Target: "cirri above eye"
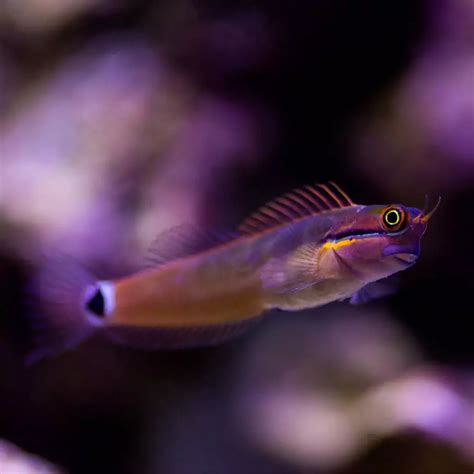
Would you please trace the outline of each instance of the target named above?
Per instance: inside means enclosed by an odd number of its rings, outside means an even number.
[[[383,216],[383,224],[386,229],[391,232],[397,231],[404,227],[406,219],[405,218],[405,212],[401,209],[393,207],[389,207],[384,211]]]

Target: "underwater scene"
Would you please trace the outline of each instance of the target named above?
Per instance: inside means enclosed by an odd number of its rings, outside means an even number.
[[[336,1],[88,0],[3,0],[0,15],[0,474],[472,474],[474,470],[474,248],[474,2],[465,0]]]

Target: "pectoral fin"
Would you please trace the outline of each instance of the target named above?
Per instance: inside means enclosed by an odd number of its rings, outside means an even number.
[[[394,281],[388,281],[382,280],[368,284],[352,295],[350,299],[350,303],[354,305],[363,304],[375,299],[383,298],[391,295],[395,293],[397,289],[397,287]]]
[[[301,247],[296,251],[286,256],[279,258],[272,258],[264,265],[260,273],[263,288],[270,291],[281,294],[300,291],[314,285],[320,281],[316,271],[316,247],[310,244]]]

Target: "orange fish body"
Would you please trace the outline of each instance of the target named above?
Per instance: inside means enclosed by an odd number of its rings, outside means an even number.
[[[428,221],[437,206],[429,213],[400,205],[357,205],[334,183],[296,190],[262,207],[241,225],[238,234],[224,241],[190,227],[182,227],[164,233],[153,246],[155,266],[124,278],[112,281],[99,281],[74,262],[63,260],[47,264],[38,277],[38,289],[45,316],[39,326],[43,342],[31,356],[32,360],[72,347],[99,328],[116,341],[133,346],[149,349],[193,346],[219,342],[241,333],[269,309],[296,310],[313,307],[348,298],[355,304],[372,298],[374,282],[412,266],[420,254],[420,242]]]
[[[148,270],[117,281],[114,285],[115,289],[115,308],[106,324],[119,325],[129,325],[153,327],[160,326],[167,327],[198,326],[234,322],[257,316],[264,311],[265,307],[260,283],[255,272],[249,269],[236,271],[226,254],[230,253],[227,247],[204,255],[190,256],[165,265],[161,268]]]

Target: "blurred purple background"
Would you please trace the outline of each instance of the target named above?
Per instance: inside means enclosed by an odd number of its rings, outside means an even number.
[[[465,474],[474,470],[474,360],[471,299],[474,289],[472,248],[474,191],[474,3],[464,0],[439,0],[387,2],[303,1],[218,1],[5,0],[0,11],[0,292],[0,472],[174,473]],[[120,276],[141,267],[147,247],[160,231],[183,222],[196,222],[211,228],[233,228],[257,206],[298,185],[335,180],[360,204],[398,202],[422,208],[425,193],[444,199],[423,240],[422,259],[401,277],[397,295],[355,309],[344,303],[302,313],[272,314],[246,336],[218,347],[150,353],[115,346],[98,337],[61,356],[27,368],[22,360],[28,335],[22,293],[45,254],[57,251],[72,254],[102,277]],[[25,453],[29,451],[60,467],[54,468]]]

